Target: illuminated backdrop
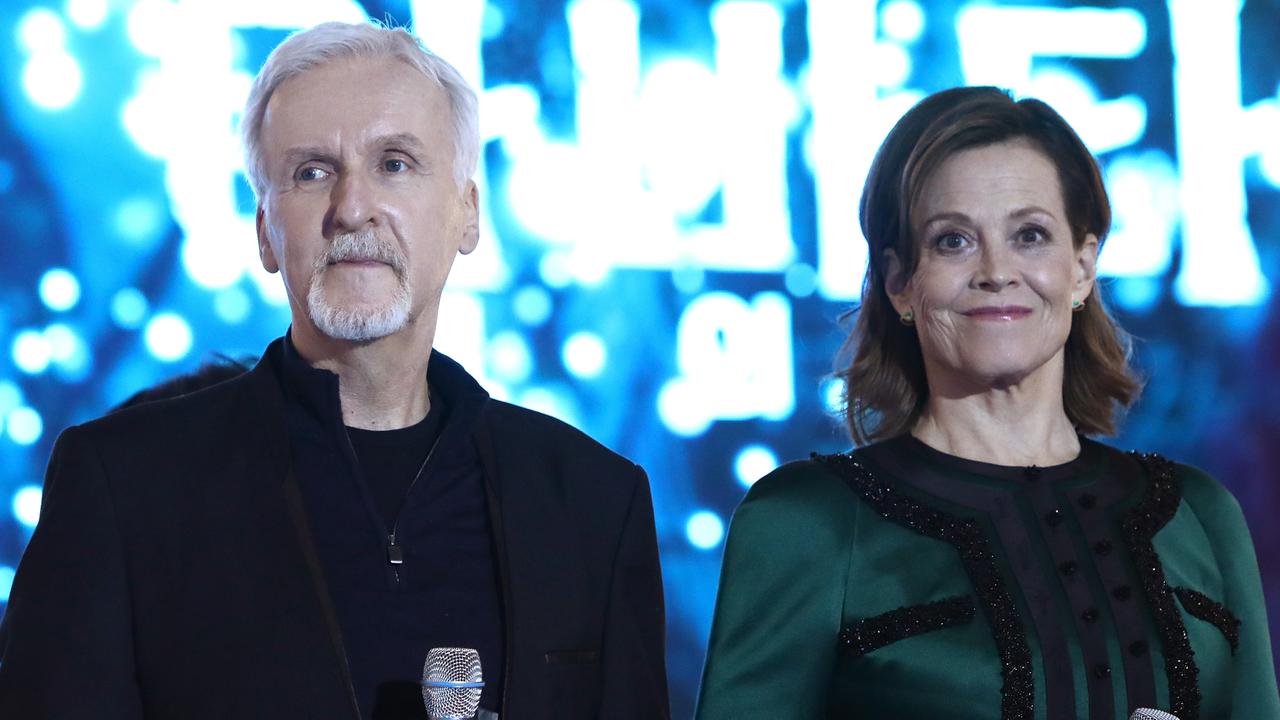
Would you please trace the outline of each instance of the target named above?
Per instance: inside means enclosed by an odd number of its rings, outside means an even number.
[[[1115,205],[1115,228],[1100,261],[1107,292],[1122,321],[1139,336],[1137,362],[1150,376],[1149,388],[1116,442],[1202,465],[1231,487],[1247,508],[1263,563],[1275,626],[1280,618],[1280,532],[1275,527],[1280,426],[1280,325],[1274,293],[1280,228],[1280,9],[1274,3],[1190,0],[1066,3],[695,0],[432,0],[358,3],[351,0],[68,0],[64,3],[8,2],[0,12],[3,112],[0,118],[0,217],[6,230],[0,286],[0,495],[13,511],[0,513],[0,604],[39,512],[42,469],[59,430],[97,415],[142,387],[192,368],[215,352],[254,356],[287,326],[280,280],[260,270],[252,227],[253,209],[234,129],[252,74],[286,33],[322,20],[376,18],[414,24],[425,42],[481,87],[483,245],[458,262],[444,302],[438,346],[468,366],[494,395],[557,415],[646,466],[652,478],[667,587],[670,665],[677,718],[690,712],[712,607],[722,536],[731,511],[749,484],[781,461],[848,447],[833,413],[840,388],[826,376],[842,336],[836,320],[857,298],[865,256],[855,206],[871,156],[893,121],[925,93],[959,84],[994,84],[1049,101],[1071,121],[1104,163]]]

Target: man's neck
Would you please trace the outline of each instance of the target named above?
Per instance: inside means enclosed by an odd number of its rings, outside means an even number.
[[[410,326],[392,335],[365,343],[336,340],[296,321],[290,335],[294,346],[303,359],[314,367],[335,373],[339,378],[339,393],[343,422],[350,427],[372,430],[389,430],[411,426],[422,420],[430,410],[427,375],[434,329]]]

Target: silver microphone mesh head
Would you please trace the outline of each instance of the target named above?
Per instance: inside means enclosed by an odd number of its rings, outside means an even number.
[[[1164,711],[1146,708],[1137,708],[1131,716],[1129,720],[1180,720],[1174,715]]]
[[[478,651],[468,648],[433,648],[428,653],[424,664],[422,693],[428,716],[433,720],[469,720],[477,714],[483,685],[481,664]],[[459,688],[458,684],[471,685]]]

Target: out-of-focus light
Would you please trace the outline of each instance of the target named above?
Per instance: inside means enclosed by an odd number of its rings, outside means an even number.
[[[683,294],[690,295],[700,292],[703,288],[706,276],[704,269],[700,265],[686,264],[681,264],[672,269],[672,281],[677,290]]]
[[[568,255],[562,249],[545,253],[539,263],[539,273],[544,283],[552,288],[564,288],[572,282],[573,277]]]
[[[107,0],[68,0],[66,6],[66,13],[73,23],[84,29],[89,30],[99,27],[105,20],[108,10]]]
[[[720,102],[729,120],[717,130],[725,148],[721,198],[726,234],[736,240],[723,246],[729,266],[764,271],[782,271],[794,256],[787,178],[787,132],[797,114],[796,98],[783,78],[783,10],[770,3],[725,0],[712,6],[710,20],[716,43],[715,54]]]
[[[60,323],[56,323],[48,326],[44,331],[43,335],[49,347],[51,360],[59,363],[64,362],[72,358],[81,344],[80,338],[70,326]]]
[[[700,212],[719,189],[722,177],[721,148],[708,138],[717,138],[726,122],[718,111],[716,75],[704,63],[683,58],[657,62],[647,71],[638,97],[640,126],[643,130],[641,154],[647,186],[662,205],[677,217],[688,218]]]
[[[6,422],[6,428],[9,438],[18,445],[31,445],[39,439],[43,431],[43,421],[39,413],[33,408],[26,406],[19,406],[8,414]]]
[[[76,277],[66,269],[60,268],[51,268],[42,275],[38,287],[38,293],[43,303],[50,309],[56,311],[65,311],[75,306],[80,297],[80,286]]]
[[[889,42],[880,42],[875,45],[874,52],[875,61],[874,68],[877,85],[886,88],[897,88],[905,84],[909,77],[912,69],[912,62],[909,54],[900,44]]]
[[[70,105],[80,93],[83,80],[80,66],[74,58],[63,50],[41,52],[32,56],[27,62],[22,75],[23,86],[29,98],[36,105],[47,110],[60,110]]]
[[[590,379],[597,378],[603,371],[607,361],[607,349],[603,340],[597,334],[583,331],[571,335],[565,342],[562,349],[562,361],[569,372],[581,378]]]
[[[817,291],[818,277],[817,270],[807,263],[794,263],[787,268],[784,275],[784,283],[788,293],[797,298],[809,297]]]
[[[925,13],[919,4],[911,0],[896,0],[883,6],[880,11],[880,26],[885,35],[900,42],[908,43],[916,41],[922,35],[925,25]]]
[[[1115,280],[1110,286],[1110,297],[1115,299],[1118,305],[1128,311],[1140,313],[1152,309],[1159,300],[1162,293],[1161,283],[1154,277],[1123,277]]]
[[[523,336],[513,331],[505,331],[496,334],[488,343],[487,353],[489,366],[495,378],[507,383],[516,384],[525,382],[532,373],[533,367],[532,354]]]
[[[33,55],[64,50],[66,35],[65,27],[57,14],[46,8],[38,7],[30,10],[17,22],[16,33],[18,44],[28,53]]]
[[[577,412],[567,394],[548,387],[531,387],[518,395],[515,400],[516,404],[556,418],[574,427],[581,427]]]
[[[232,286],[218,291],[214,298],[214,311],[221,320],[229,324],[238,324],[247,319],[251,308],[250,300],[246,292],[240,288]]]
[[[191,328],[185,319],[174,313],[162,313],[157,315],[147,324],[144,335],[146,347],[151,354],[159,360],[170,362],[178,360],[186,356],[192,347],[193,339]]]
[[[702,550],[707,550],[717,547],[723,539],[724,533],[724,524],[718,515],[710,511],[703,510],[692,514],[686,523],[686,535],[691,545]]]
[[[1280,188],[1280,141],[1275,149],[1270,149],[1260,155],[1260,168],[1265,179],[1275,188]]]
[[[16,335],[12,344],[11,353],[14,364],[22,371],[29,374],[37,374],[43,372],[48,366],[51,360],[52,351],[47,340],[42,333],[34,330],[23,330]]]
[[[123,201],[116,209],[113,220],[115,230],[122,238],[131,243],[139,244],[156,237],[159,233],[163,220],[162,209],[152,198],[136,197]]]
[[[16,575],[15,569],[9,566],[0,565],[0,602],[8,602],[10,595],[13,582]]]
[[[135,329],[140,326],[148,311],[148,303],[144,295],[138,289],[130,287],[117,291],[111,301],[110,310],[113,321],[123,329]]]
[[[599,228],[591,228],[583,213],[584,207],[595,207],[590,204],[602,190],[580,183],[581,178],[589,176],[592,171],[579,148],[562,143],[545,143],[515,156],[506,182],[511,211],[519,223],[542,241],[551,244],[573,244],[588,237]],[[579,187],[588,197],[573,196],[563,190],[567,187]]]
[[[176,9],[173,3],[166,0],[139,0],[128,13],[126,24],[128,37],[140,54],[158,58],[163,55],[169,43],[175,41],[170,30],[173,24],[173,15]]]
[[[539,326],[546,322],[549,318],[553,309],[550,294],[542,287],[535,285],[529,285],[522,288],[515,293],[513,303],[514,314],[520,322],[528,326]]]
[[[246,267],[242,254],[235,251],[240,248],[228,245],[226,236],[216,237],[211,233],[198,235],[189,235],[183,243],[182,252],[183,267],[194,282],[204,287],[213,289],[224,288],[240,279]]]
[[[171,113],[168,108],[169,96],[161,75],[151,70],[139,76],[137,93],[124,102],[121,112],[121,123],[128,135],[142,152],[158,158],[164,158],[177,143],[180,132],[170,121]]]
[[[34,528],[38,522],[42,501],[42,488],[32,485],[26,485],[13,494],[11,506],[13,514],[19,523],[29,528]]]
[[[713,418],[709,414],[693,381],[683,378],[676,378],[663,385],[657,396],[657,412],[662,422],[672,433],[684,437],[694,437],[702,434],[709,428]]]
[[[841,416],[845,410],[844,390],[845,386],[843,380],[836,378],[828,378],[822,382],[820,393],[823,406],[827,413],[833,416]]]
[[[11,381],[0,381],[0,416],[7,416],[9,412],[22,404],[22,394],[20,389],[16,384]]]
[[[772,471],[778,466],[778,460],[775,454],[768,447],[758,444],[752,444],[741,449],[734,460],[734,471],[739,483],[744,487],[750,487],[760,478]]]
[[[482,15],[481,36],[483,40],[491,40],[500,35],[505,26],[505,17],[502,9],[493,2],[486,2]]]
[[[685,436],[701,434],[712,420],[741,420],[755,418],[781,420],[790,416],[795,408],[792,349],[791,308],[785,296],[774,292],[759,293],[749,302],[731,293],[716,291],[700,295],[688,304],[677,325],[676,354],[679,373],[664,384],[658,395],[658,415],[673,433]]]

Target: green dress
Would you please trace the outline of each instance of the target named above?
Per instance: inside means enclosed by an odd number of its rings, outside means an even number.
[[[719,591],[696,715],[699,720],[759,718],[960,718],[1125,720],[1138,706],[1166,710],[1182,720],[1271,720],[1280,718],[1280,705],[1256,557],[1239,505],[1218,482],[1197,469],[1152,456],[1126,454],[1085,438],[1077,459],[1056,467],[1005,467],[950,457],[906,435],[843,454],[788,464],[755,483],[735,513],[726,543]]]

